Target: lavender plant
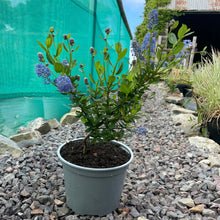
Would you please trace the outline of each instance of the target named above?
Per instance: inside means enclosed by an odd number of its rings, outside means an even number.
[[[80,107],[81,111],[76,112],[78,116],[85,125],[87,134],[84,140],[84,148],[83,153],[87,152],[87,143],[90,136],[93,142],[98,141],[100,142],[114,140],[119,140],[125,137],[125,130],[133,131],[131,127],[139,116],[141,108],[142,96],[149,87],[150,84],[158,80],[161,75],[161,71],[165,72],[178,62],[173,61],[168,63],[168,67],[163,67],[164,63],[169,60],[168,58],[170,55],[179,53],[182,49],[184,45],[181,41],[189,30],[184,26],[178,31],[179,39],[174,41],[173,47],[169,55],[163,54],[163,48],[160,46],[154,51],[159,61],[156,66],[152,63],[153,54],[151,52],[152,39],[153,35],[150,36],[149,46],[143,51],[142,55],[144,59],[140,56],[137,60],[138,65],[142,66],[139,72],[129,71],[122,74],[123,68],[123,59],[127,53],[127,48],[123,49],[120,42],[116,43],[114,47],[117,58],[116,62],[112,63],[108,47],[108,37],[111,31],[108,27],[105,31],[106,35],[104,39],[105,45],[104,49],[101,51],[102,55],[102,61],[96,60],[97,50],[91,46],[90,53],[93,61],[97,76],[97,81],[91,74],[87,74],[84,70],[85,64],[79,64],[79,70],[84,74],[84,79],[80,79],[80,75],[72,74],[72,69],[77,66],[77,61],[73,58],[73,54],[79,47],[75,45],[75,41],[70,34],[63,34],[64,42],[56,44],[55,39],[54,28],[50,28],[45,44],[45,46],[38,41],[41,48],[45,51],[46,59],[42,53],[38,53],[40,63],[36,64],[36,72],[38,76],[42,78],[46,84],[52,84],[57,87],[58,91],[64,95],[68,95],[75,106]],[[87,94],[80,91],[78,87],[80,83],[84,83],[87,87]],[[60,56],[64,51],[68,58],[61,61]],[[55,50],[55,54],[51,53],[52,45]],[[176,22],[172,27],[172,29],[176,28],[178,24]],[[152,21],[156,21],[154,16]],[[137,49],[137,53],[141,52]],[[152,27],[155,25],[152,23]]]

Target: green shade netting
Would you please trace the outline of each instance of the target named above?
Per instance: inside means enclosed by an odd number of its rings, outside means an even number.
[[[71,33],[71,35],[74,39],[76,44],[80,46],[79,50],[73,53],[79,64],[85,63],[85,71],[87,74],[92,73],[95,79],[95,74],[89,49],[92,46],[98,50],[97,59],[101,59],[101,55],[99,51],[103,49],[104,43],[98,36],[105,37],[104,29],[108,27],[113,30],[109,38],[109,47],[119,41],[122,43],[123,48],[129,48],[130,42],[130,36],[122,18],[118,4],[116,0],[110,0],[106,1],[100,0],[18,0],[0,0],[0,49],[1,53],[0,60],[0,133],[7,136],[13,134],[18,127],[26,124],[37,117],[42,117],[45,119],[57,118],[59,120],[61,116],[69,111],[70,107],[70,102],[68,97],[62,95],[57,92],[55,87],[51,85],[44,85],[42,79],[37,77],[35,70],[35,66],[38,61],[37,52],[44,52],[37,43],[36,40],[44,42],[50,27],[54,27],[55,31],[59,30],[56,42],[63,42],[63,34]],[[127,53],[124,62],[124,73],[128,70],[129,53]],[[78,66],[72,70],[72,74],[80,74]],[[80,90],[84,91],[87,88],[82,84]],[[113,55],[112,62],[116,59]]]

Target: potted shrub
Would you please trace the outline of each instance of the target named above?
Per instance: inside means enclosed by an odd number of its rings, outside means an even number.
[[[212,54],[210,58],[205,60],[204,61],[191,77],[192,85],[193,89],[193,93],[197,103],[197,109],[199,118],[199,122],[202,122],[202,126],[206,128],[206,126],[209,133],[210,138],[220,144],[220,119],[219,121],[220,115],[220,53],[218,52],[212,51]]]
[[[41,53],[37,53],[40,61],[36,66],[36,72],[38,76],[43,78],[45,84],[53,84],[63,94],[69,96],[73,104],[81,109],[77,114],[78,116],[85,125],[87,134],[85,137],[66,143],[59,147],[58,152],[58,156],[63,165],[67,204],[73,211],[79,214],[96,215],[102,216],[111,212],[116,209],[119,203],[126,170],[133,157],[132,151],[126,146],[119,141],[126,137],[126,131],[132,132],[132,127],[139,116],[141,105],[142,96],[149,88],[150,84],[158,81],[160,77],[180,61],[174,59],[169,64],[169,56],[179,53],[183,47],[182,40],[189,30],[184,24],[178,31],[178,38],[170,32],[168,36],[172,38],[173,46],[169,54],[164,54],[162,46],[155,48],[153,55],[151,45],[155,36],[152,34],[141,53],[141,56],[137,55],[137,60],[132,63],[138,66],[138,71],[132,71],[121,74],[123,69],[123,59],[127,53],[127,49],[123,49],[119,41],[114,46],[114,50],[117,55],[116,63],[112,64],[110,49],[112,45],[108,45],[108,37],[111,31],[108,27],[105,31],[106,35],[103,41],[105,41],[105,47],[101,52],[103,57],[102,61],[96,60],[97,51],[91,46],[90,53],[92,57],[97,76],[97,80],[90,74],[86,74],[84,70],[84,64],[79,65],[80,72],[84,75],[83,81],[78,74],[72,76],[72,69],[76,66],[78,66],[77,61],[73,58],[73,54],[78,48],[75,44],[74,39],[68,34],[63,35],[64,42],[56,44],[55,39],[54,28],[50,28],[45,44],[45,46],[38,41],[41,48],[45,51],[46,57]],[[87,84],[87,92],[79,91],[78,86],[81,83]],[[67,60],[60,61],[60,56],[63,51],[67,54]],[[169,30],[172,30],[178,26],[178,22],[174,22]],[[53,44],[55,47],[55,53],[53,56],[50,50]],[[153,24],[158,21],[154,19],[150,29],[153,34]],[[158,59],[157,65],[153,61],[156,55]],[[134,43],[134,47],[138,44]]]

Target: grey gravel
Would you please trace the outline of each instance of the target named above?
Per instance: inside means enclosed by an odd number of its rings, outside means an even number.
[[[138,219],[161,220],[178,219],[185,220],[192,219],[205,220],[220,219],[220,180],[218,168],[212,168],[205,164],[199,162],[208,158],[208,156],[204,151],[190,145],[189,141],[172,121],[170,115],[167,105],[164,100],[164,93],[160,84],[150,88],[156,93],[153,99],[144,101],[142,110],[143,114],[141,119],[137,120],[136,127],[147,127],[147,135],[141,136],[134,135],[122,141],[132,148],[135,157],[129,168],[123,191],[119,208],[113,212],[103,217],[91,216],[80,216],[69,209],[66,205],[66,201],[62,167],[56,154],[57,147],[64,142],[79,137],[85,136],[84,127],[80,121],[70,126],[60,127],[51,131],[43,136],[43,145],[35,144],[24,149],[24,155],[18,158],[8,153],[0,156],[0,219],[4,220],[36,219],[49,220],[58,219],[62,220],[93,219],[97,220]],[[204,204],[204,208],[203,212],[191,213],[190,208],[177,202],[184,198],[191,198],[196,205]],[[60,201],[59,205],[54,204],[55,199]]]

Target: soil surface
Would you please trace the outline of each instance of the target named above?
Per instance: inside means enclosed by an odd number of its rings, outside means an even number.
[[[62,148],[60,153],[63,158],[69,162],[78,165],[86,167],[95,168],[109,168],[119,166],[129,161],[130,157],[130,154],[121,148],[120,149],[120,145],[110,142],[96,143],[90,144],[92,143],[88,143],[87,151],[86,154],[83,154],[83,143],[80,139],[80,141],[72,141],[68,143],[65,144]]]

